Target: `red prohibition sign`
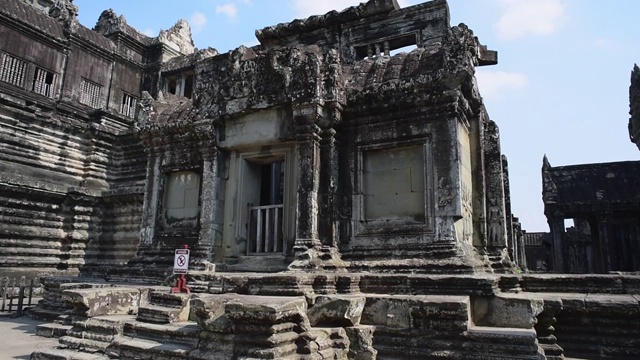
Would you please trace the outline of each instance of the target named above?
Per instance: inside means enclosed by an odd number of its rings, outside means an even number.
[[[179,267],[181,267],[185,265],[186,261],[186,259],[184,255],[179,255],[177,259],[177,263]]]

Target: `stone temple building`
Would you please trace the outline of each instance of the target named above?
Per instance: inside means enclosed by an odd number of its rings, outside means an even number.
[[[8,0],[0,11],[1,172],[0,245],[4,254],[0,265],[62,269],[80,269],[85,273],[129,274],[140,271],[163,273],[171,268],[174,249],[186,243],[192,251],[192,266],[203,269],[215,265],[218,270],[274,272],[289,269],[345,269],[360,271],[473,273],[512,268],[507,251],[513,232],[497,126],[487,115],[474,80],[474,67],[497,64],[497,52],[487,50],[465,25],[450,28],[446,2],[434,1],[401,10],[394,1],[375,0],[347,10],[256,31],[260,45],[219,55],[214,49],[195,50],[187,22],[181,21],[155,38],[144,36],[111,11],[104,11],[92,31],[78,23],[73,3]],[[415,50],[390,57],[391,51],[413,45]]]
[[[395,0],[372,0],[353,7],[257,30],[258,46],[218,54],[214,49],[196,50],[184,20],[152,39],[140,33],[111,11],[104,11],[92,31],[78,23],[72,0],[1,0],[0,23],[0,269],[26,268],[65,274],[42,279],[43,299],[30,314],[53,322],[38,327],[38,335],[60,336],[58,348],[34,350],[32,360],[110,359],[201,360],[225,359],[342,360],[407,359],[637,359],[640,355],[640,277],[631,275],[597,276],[517,274],[515,264],[524,265],[524,248],[519,223],[511,214],[506,158],[501,154],[498,127],[488,116],[474,78],[475,67],[497,64],[497,53],[486,49],[465,25],[451,26],[446,0],[436,0],[401,9]],[[170,291],[174,250],[185,245],[192,251],[187,278],[191,293]]]
[[[634,272],[640,271],[640,161],[632,161],[552,167],[545,155],[542,168],[543,196],[545,211],[553,239],[550,254],[552,270],[556,272],[587,273],[606,273],[611,271]],[[632,142],[640,147],[640,68],[636,65],[631,73],[629,134]],[[569,228],[565,225],[565,220],[573,220],[574,226]]]

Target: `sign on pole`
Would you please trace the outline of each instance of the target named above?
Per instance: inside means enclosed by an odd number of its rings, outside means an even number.
[[[174,266],[173,270],[174,274],[188,274],[189,254],[190,250],[186,249],[176,249],[175,251]]]

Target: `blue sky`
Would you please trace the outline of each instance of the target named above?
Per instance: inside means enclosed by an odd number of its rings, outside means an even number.
[[[640,26],[636,20],[640,10],[640,0],[599,1],[587,0],[449,0],[453,26],[464,21],[486,46],[499,53],[499,65],[477,69],[480,90],[491,118],[500,126],[502,151],[509,157],[512,209],[527,231],[548,231],[541,198],[541,168],[543,155],[547,154],[553,166],[584,163],[638,160],[640,152],[629,140],[627,129],[628,117],[628,90],[630,73],[634,63],[640,61]],[[153,37],[183,17],[191,23],[197,48],[215,47],[220,53],[243,45],[257,45],[254,33],[256,29],[358,4],[358,0],[186,0],[179,2],[172,0],[74,0],[80,9],[80,21],[91,29],[103,10],[110,8],[125,16],[129,24]],[[407,6],[422,2],[414,0],[401,0],[400,5]]]

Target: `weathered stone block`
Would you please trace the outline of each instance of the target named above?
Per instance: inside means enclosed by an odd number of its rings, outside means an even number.
[[[375,331],[375,326],[360,325],[358,326],[344,328],[350,341],[349,352],[349,359],[358,360],[375,360],[377,355],[377,350],[374,349],[373,344],[373,335]]]
[[[219,295],[197,294],[191,298],[191,305],[190,320],[195,321],[204,329],[211,332],[229,333],[232,331],[231,322],[225,312],[225,305],[236,297],[232,295]]]
[[[543,300],[527,298],[522,296],[501,294],[501,295],[488,298],[482,296],[473,300],[473,319],[476,325],[485,326],[530,329],[534,327],[537,321],[536,316],[542,312],[543,308]]]
[[[365,298],[362,296],[334,297],[328,296],[321,296],[316,298],[316,303],[308,310],[307,315],[312,326],[342,326],[342,327],[359,325],[365,305]]]
[[[65,290],[62,294],[64,301],[72,305],[74,314],[89,317],[105,315],[128,314],[133,314],[137,313],[140,300],[140,292],[137,288],[112,287],[108,288],[94,288],[75,290]]]

